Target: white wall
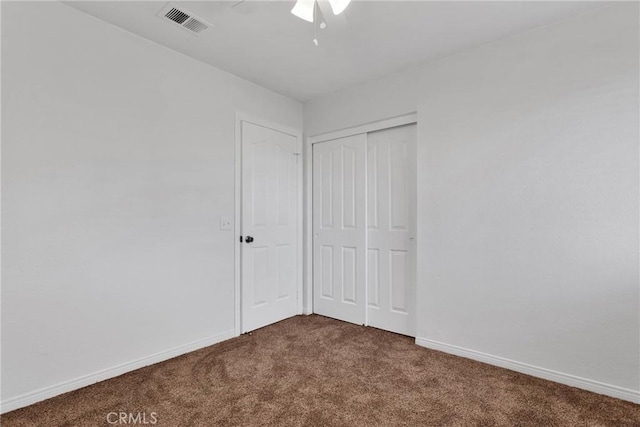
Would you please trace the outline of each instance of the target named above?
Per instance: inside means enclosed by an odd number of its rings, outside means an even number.
[[[338,91],[308,102],[304,106],[304,131],[306,135],[313,136],[323,133],[348,128],[357,125],[382,120],[415,112],[417,107],[419,96],[417,88],[422,68],[413,68],[408,70],[390,75],[381,79],[371,81],[347,90]]]
[[[639,87],[638,4],[626,3],[579,16],[573,19],[496,42],[368,84],[305,104],[305,131],[311,135],[417,110],[419,119],[418,154],[418,344],[477,358],[631,400],[639,400],[640,378],[639,199]],[[406,80],[412,91],[400,83],[408,75],[416,78]]]
[[[295,129],[302,126],[302,105],[131,34],[56,2],[2,2],[2,203],[3,207],[2,348],[2,391],[3,411],[90,380],[65,383],[102,370],[192,343],[198,347],[234,334],[234,232],[219,230],[219,217],[234,217],[234,123],[236,109]]]
[[[419,218],[424,218],[419,234],[421,256],[418,336],[632,390],[640,389],[640,317],[638,225],[639,166],[638,3],[618,7],[497,43],[440,62],[424,71],[421,92],[427,95],[419,105],[421,121]]]

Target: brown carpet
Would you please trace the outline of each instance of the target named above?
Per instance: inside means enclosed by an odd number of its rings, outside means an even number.
[[[295,317],[228,341],[148,367],[2,415],[2,427],[25,426],[108,426],[107,417],[110,412],[131,412],[134,417],[140,412],[148,424],[157,419],[157,426],[452,426],[640,426],[640,406],[458,357],[416,346],[411,338],[313,315]]]

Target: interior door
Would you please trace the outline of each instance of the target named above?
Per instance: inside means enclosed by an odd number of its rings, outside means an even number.
[[[300,173],[301,163],[298,152],[298,142],[296,137],[276,130],[243,121],[241,126],[242,138],[242,233],[241,256],[242,332],[247,332],[287,318],[297,314],[297,296],[300,261],[300,251],[298,238]]]
[[[375,327],[415,337],[415,298],[416,244],[415,240],[416,216],[415,160],[416,125],[412,124],[369,133],[367,139],[367,215],[368,237],[367,265],[368,271],[368,324]]]
[[[362,134],[313,144],[313,232],[314,236],[313,257],[314,312],[341,320],[359,324],[365,324],[366,260],[366,196],[365,192],[366,176],[366,135]]]

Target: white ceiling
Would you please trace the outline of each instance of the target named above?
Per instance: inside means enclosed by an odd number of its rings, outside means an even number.
[[[216,25],[196,37],[155,15],[168,3],[151,1],[85,1],[64,3],[143,37],[292,98],[303,101],[444,56],[516,33],[551,23],[606,4],[599,2],[554,2],[404,1],[354,1],[339,17],[327,16],[328,28],[318,31],[319,47],[313,46],[314,26],[290,14],[294,1],[246,1],[236,5],[237,1],[180,1],[178,6]]]

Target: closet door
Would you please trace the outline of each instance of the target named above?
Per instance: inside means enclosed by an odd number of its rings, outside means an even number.
[[[415,240],[416,216],[415,159],[416,125],[412,124],[369,133],[367,148],[367,214],[368,236],[367,264],[368,272],[368,325],[406,335],[415,336],[415,298],[416,244]]]
[[[365,324],[366,268],[366,135],[362,134],[313,144],[313,227],[314,239],[313,256],[314,312],[323,315],[358,324]]]

